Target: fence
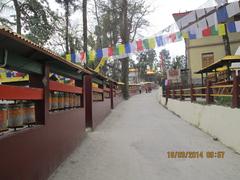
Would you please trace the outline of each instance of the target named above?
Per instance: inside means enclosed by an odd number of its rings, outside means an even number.
[[[180,84],[180,87],[171,86],[167,86],[165,92],[166,93],[162,94],[168,98],[178,99],[182,101],[187,100],[191,100],[191,102],[199,102],[207,104],[219,103],[223,105],[229,105],[233,108],[240,108],[240,77],[238,76],[234,76],[233,81],[222,83],[214,84],[210,81],[208,81],[206,86],[202,87],[194,87],[192,84],[190,88],[184,88]]]

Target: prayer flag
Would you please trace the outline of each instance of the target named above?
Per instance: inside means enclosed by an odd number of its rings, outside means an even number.
[[[104,48],[102,49],[103,57],[108,57],[108,48]]]
[[[136,40],[137,46],[137,51],[143,51],[143,44],[142,40],[138,40],[137,42]]]
[[[113,56],[113,48],[112,47],[108,47],[108,55],[109,57]]]
[[[226,33],[225,24],[218,24],[218,34],[219,36],[223,36],[227,34]]]
[[[96,54],[94,50],[91,50],[89,53],[89,61],[95,61]]]
[[[157,46],[159,47],[164,45],[163,42],[162,36],[157,36],[156,38]]]
[[[228,15],[227,11],[226,6],[224,7],[220,7],[217,11],[217,18],[219,23],[227,22],[225,21],[228,19]]]
[[[102,49],[97,49],[97,51],[96,55],[98,59],[100,59],[104,56],[103,55]]]
[[[149,49],[149,46],[148,39],[144,39],[143,42],[144,49]]]
[[[240,21],[235,21],[236,32],[240,32]]]
[[[232,32],[236,32],[236,29],[235,22],[231,22],[227,23],[227,25],[228,31],[232,33]]]
[[[202,31],[202,35],[205,37],[212,35],[211,34],[211,29],[212,28],[208,27],[206,28]]]
[[[211,26],[211,35],[214,36],[218,35],[218,31],[216,25],[212,25],[214,26]]]
[[[131,53],[131,47],[129,42],[125,44],[125,50],[127,54]]]
[[[71,62],[71,54],[66,54],[66,60],[70,62]]]
[[[121,55],[125,54],[125,48],[124,44],[120,44],[118,45],[119,51],[119,55]]]
[[[150,38],[149,41],[149,48],[154,49],[156,46],[155,38]]]
[[[76,54],[75,53],[71,53],[71,62],[76,63]]]

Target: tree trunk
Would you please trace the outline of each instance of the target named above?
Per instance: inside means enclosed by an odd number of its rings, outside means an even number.
[[[122,3],[122,8],[121,25],[121,35],[122,43],[124,44],[128,42],[129,41],[128,20],[127,16],[128,6],[128,0],[123,0]],[[122,82],[124,83],[123,88],[123,95],[124,99],[128,99],[129,97],[129,91],[128,93],[129,87],[129,81],[128,77],[129,73],[129,58],[127,57],[122,59],[121,58],[122,66]]]
[[[65,42],[66,44],[65,43],[66,49],[66,54],[70,53],[69,52],[69,2],[67,1],[65,1],[65,18],[66,22],[65,33]]]
[[[13,0],[16,13],[16,17],[17,31],[18,34],[21,34],[21,27],[22,29],[21,22],[21,14],[20,7],[18,1],[19,0]]]
[[[84,43],[83,45],[83,49],[86,54],[86,58],[88,53],[87,50],[87,0],[83,0],[82,4],[83,16],[83,39]],[[87,61],[86,64],[88,63]]]

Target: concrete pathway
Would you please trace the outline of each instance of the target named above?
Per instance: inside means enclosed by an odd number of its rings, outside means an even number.
[[[128,101],[121,103],[94,132],[90,132],[79,147],[75,151],[55,172],[49,179],[52,180],[194,180],[240,180],[240,156],[220,143],[213,140],[213,138],[187,123],[162,107],[157,100],[157,93],[155,90],[153,93],[134,96]],[[168,151],[216,151],[224,151],[226,156],[222,159],[209,159],[205,157],[197,159],[168,159]]]

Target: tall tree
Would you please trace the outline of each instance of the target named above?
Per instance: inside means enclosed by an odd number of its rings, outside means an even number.
[[[1,22],[5,22],[9,24],[11,26],[16,25],[17,33],[21,34],[23,33],[31,40],[42,45],[48,40],[53,33],[55,29],[55,23],[57,23],[57,18],[54,12],[50,10],[49,5],[47,0],[9,0],[4,3],[0,4],[0,12],[4,10],[5,8],[9,6],[13,8],[15,12],[16,13],[8,11],[10,21],[7,17],[1,19],[0,18]],[[15,16],[14,20],[12,20],[11,16]]]
[[[88,38],[87,31],[88,33],[87,26],[87,0],[83,0],[82,3],[82,12],[83,16],[82,14],[83,18],[83,49],[87,56],[88,52],[88,50],[87,46],[88,48],[87,42],[88,44]]]
[[[70,52],[69,45],[69,29],[70,23],[69,18],[72,13],[76,11],[79,7],[78,3],[77,5],[77,0],[56,0],[56,2],[60,4],[64,7],[65,15],[65,24],[66,22],[65,27],[65,45],[66,53],[69,53]]]

